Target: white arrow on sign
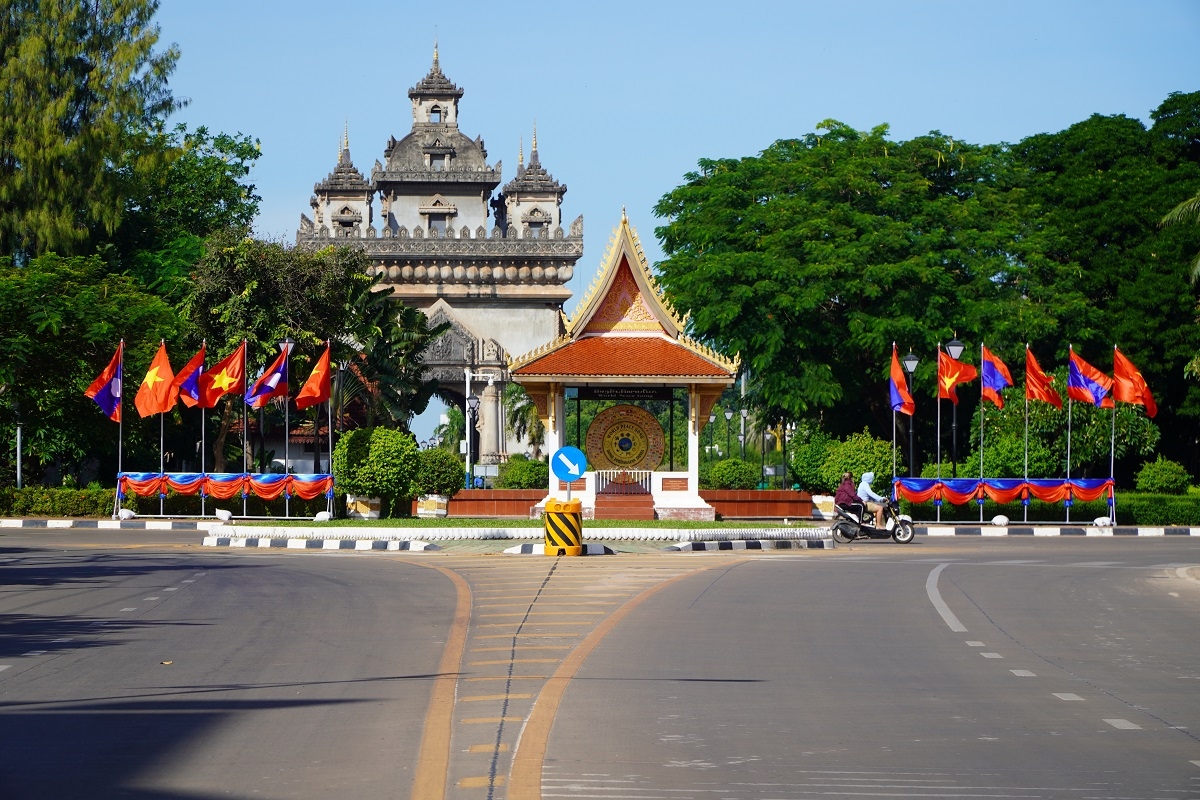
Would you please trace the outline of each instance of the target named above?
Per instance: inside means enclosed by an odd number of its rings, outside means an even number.
[[[576,463],[567,458],[565,454],[560,452],[558,455],[559,460],[566,466],[569,473],[574,476],[579,476],[581,473],[580,466]]]

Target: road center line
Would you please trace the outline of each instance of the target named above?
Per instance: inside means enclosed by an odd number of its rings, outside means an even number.
[[[930,601],[951,630],[955,632],[967,632],[966,628],[949,608],[942,598],[938,589],[938,579],[941,572],[950,564],[942,563],[933,569],[928,576],[926,584],[926,590]]]

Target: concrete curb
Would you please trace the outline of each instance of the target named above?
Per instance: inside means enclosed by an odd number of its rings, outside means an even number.
[[[978,536],[993,537],[1016,536],[1071,536],[1094,537],[1129,536],[1146,537],[1169,536],[1200,536],[1200,527],[1173,527],[1131,526],[1103,527],[1092,526],[1044,525],[1033,526],[1019,525],[1000,526],[984,525],[967,526],[961,525],[948,526],[928,525],[915,525],[916,533],[933,537],[940,536]]]
[[[831,537],[822,539],[792,540],[743,540],[699,541],[687,542],[662,548],[664,551],[681,552],[748,550],[820,549],[833,549],[836,545]]]
[[[210,536],[203,537],[202,546],[221,547],[309,549],[371,551],[437,551],[443,548],[423,541],[408,540],[291,538],[220,536]]]
[[[528,554],[546,556],[544,542],[542,543],[527,543],[508,548],[503,551],[506,554]],[[596,555],[613,555],[617,552],[606,546],[593,543],[583,543],[583,555],[589,556]]]

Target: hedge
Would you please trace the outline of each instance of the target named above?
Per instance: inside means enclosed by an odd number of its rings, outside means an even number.
[[[1200,526],[1200,499],[1193,495],[1186,496],[1124,492],[1116,493],[1117,524],[1128,526]],[[1028,524],[1066,524],[1066,510],[1062,503],[1048,503],[1033,499],[1028,508]],[[1109,515],[1106,500],[1092,502],[1077,502],[1070,508],[1070,525],[1088,525],[1096,518]],[[996,515],[1006,515],[1012,524],[1023,524],[1025,519],[1024,507],[1020,503],[998,504],[989,500],[983,504],[983,520],[986,525]],[[957,506],[946,503],[941,506],[940,522],[980,522],[979,504],[971,502]],[[937,512],[933,503],[913,504],[902,500],[901,509],[919,523],[937,520]]]
[[[0,517],[112,518],[115,489],[84,489],[50,488],[37,486],[18,489],[11,487],[0,488]],[[308,502],[293,496],[287,504],[283,498],[268,502],[250,495],[246,500],[246,515],[251,516],[284,517],[286,505],[292,517],[312,517],[319,511],[327,510],[324,496]],[[163,500],[163,514],[175,517],[200,517],[201,501],[199,495],[183,495],[170,492]],[[128,496],[122,505],[140,515],[159,515],[159,497]],[[241,497],[221,501],[210,497],[205,502],[205,512],[210,518],[217,507],[229,510],[236,516],[243,516]],[[345,495],[336,494],[334,500],[335,515],[344,517]]]

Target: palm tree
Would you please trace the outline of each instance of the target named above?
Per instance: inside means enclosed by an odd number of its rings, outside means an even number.
[[[423,381],[423,353],[427,346],[450,327],[448,323],[429,329],[428,320],[421,311],[391,300],[388,292],[378,290],[378,280],[368,285],[353,288],[348,304],[354,322],[351,326],[352,340],[341,344],[352,351],[345,389],[345,401],[360,398],[366,406],[366,427],[381,425],[406,429],[411,418],[425,409],[437,389],[436,381]]]
[[[545,429],[538,414],[536,406],[522,387],[515,383],[508,383],[504,391],[504,406],[507,412],[506,426],[515,438],[528,441],[534,460],[541,460],[541,449],[545,443]]]
[[[1159,227],[1164,227],[1179,223],[1193,222],[1200,223],[1200,191],[1192,197],[1183,201],[1166,214],[1159,223]],[[1193,283],[1200,281],[1200,252],[1191,264],[1191,279]]]

